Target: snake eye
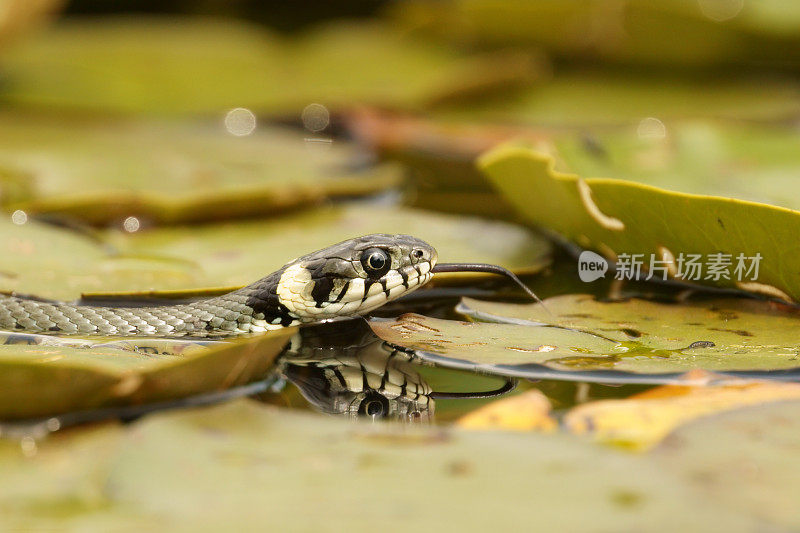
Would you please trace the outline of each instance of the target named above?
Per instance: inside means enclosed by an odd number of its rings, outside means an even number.
[[[373,418],[381,418],[387,416],[389,411],[389,407],[388,400],[381,395],[375,392],[371,392],[361,402],[358,409],[358,413]]]
[[[413,251],[413,256],[418,259],[421,259],[424,255],[424,254],[423,250],[419,249],[417,249]]]
[[[366,272],[373,277],[380,277],[390,270],[391,262],[389,255],[385,250],[378,248],[369,248],[362,253],[361,262]]]

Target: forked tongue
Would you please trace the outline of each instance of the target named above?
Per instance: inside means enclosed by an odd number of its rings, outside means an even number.
[[[511,280],[543,307],[547,313],[553,316],[538,296],[529,288],[512,272],[507,269],[497,265],[478,263],[441,263],[435,265],[431,271],[432,273],[459,272],[475,272],[495,274],[504,276]]]

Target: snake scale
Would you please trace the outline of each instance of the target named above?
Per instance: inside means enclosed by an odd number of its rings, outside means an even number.
[[[187,304],[141,306],[135,307],[80,305],[63,302],[53,302],[15,295],[0,295],[0,329],[34,333],[119,336],[220,337],[250,334],[342,317],[364,314],[425,284],[431,279],[438,254],[431,245],[417,238],[406,235],[373,234],[344,241],[291,261],[275,272],[245,287],[219,296],[202,299]]]

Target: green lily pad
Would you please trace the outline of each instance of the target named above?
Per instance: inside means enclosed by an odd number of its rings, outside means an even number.
[[[226,389],[264,376],[295,330],[289,328],[257,337],[209,347],[190,342],[142,340],[114,344],[37,336],[33,344],[5,344],[0,347],[0,419],[8,420],[48,416],[84,409],[155,402]]]
[[[780,1],[744,2],[628,0],[623,6],[611,3],[589,4],[581,0],[529,2],[522,0],[449,0],[440,2],[414,1],[396,5],[390,11],[400,21],[462,45],[483,46],[519,45],[540,46],[556,56],[572,59],[640,64],[703,66],[770,63],[783,66],[797,66],[797,30],[800,25],[800,13],[795,4]]]
[[[384,167],[358,173],[347,170],[347,166],[357,155],[356,150],[341,143],[316,147],[300,134],[274,128],[259,128],[251,135],[238,137],[228,134],[222,124],[121,120],[61,120],[20,113],[0,114],[0,189],[6,209],[24,211],[30,214],[66,215],[93,224],[122,224],[127,217],[136,216],[139,224],[190,222],[249,216],[264,216],[320,202],[330,197],[373,194],[397,184],[400,176],[396,169]]]
[[[143,257],[125,257],[119,255],[99,241],[78,233],[41,224],[30,220],[21,225],[14,224],[4,216],[0,221],[0,290],[9,291],[62,300],[75,300],[84,292],[147,290],[158,288],[166,289],[197,286],[199,276],[195,265],[190,261],[173,258]]]
[[[794,451],[800,443],[800,431],[797,414],[800,402],[787,401],[742,409],[693,422],[679,428],[651,453],[654,461],[685,480],[702,480],[697,486],[703,501],[759,515],[770,522],[772,528],[795,531],[800,525],[800,514],[796,505],[796,481],[800,473],[800,461]]]
[[[546,299],[547,311],[539,304],[504,304],[465,299],[458,309],[470,317],[495,323],[474,323],[435,319],[418,315],[405,315],[390,321],[374,320],[370,323],[376,334],[390,342],[437,356],[434,361],[447,366],[448,358],[471,363],[471,368],[491,373],[532,376],[543,367],[561,372],[567,380],[571,372],[613,371],[639,375],[648,382],[673,381],[681,373],[696,369],[717,371],[768,371],[800,368],[800,357],[794,332],[800,321],[796,312],[776,309],[769,303],[751,300],[716,300],[694,304],[670,305],[635,299],[618,302],[600,302],[587,295],[567,295]],[[594,380],[603,381],[602,374],[594,376]],[[465,366],[453,361],[453,366]]]
[[[719,197],[695,195],[669,191],[637,183],[611,178],[586,178],[554,171],[551,157],[523,147],[503,146],[483,155],[478,163],[482,170],[515,208],[528,222],[550,229],[583,247],[597,249],[609,258],[616,259],[622,254],[643,254],[644,261],[663,261],[661,266],[671,278],[680,274],[680,254],[699,254],[700,263],[709,263],[711,254],[725,254],[731,263],[726,278],[709,278],[706,269],[699,274],[686,270],[683,280],[751,291],[786,300],[800,299],[800,278],[789,273],[800,271],[800,257],[792,238],[800,229],[800,217],[795,211],[758,203]],[[746,269],[737,274],[735,269],[741,256]],[[748,270],[758,256],[758,272]]]
[[[253,26],[208,20],[190,22],[177,20],[120,18],[104,20],[63,20],[10,52],[4,59],[5,73],[13,81],[4,93],[6,98],[23,104],[66,107],[82,110],[99,110],[123,112],[158,112],[167,114],[215,111],[237,107],[255,107],[281,97],[287,89],[275,81],[283,76],[285,66],[282,56],[282,44],[277,38]]]
[[[769,127],[756,124],[740,124],[690,120],[676,121],[648,119],[639,124],[607,131],[596,130],[590,136],[575,134],[553,136],[557,155],[556,168],[583,176],[619,178],[685,193],[724,196],[770,204],[800,210],[800,195],[796,194],[795,182],[800,168],[797,148],[800,137],[796,128],[778,125]]]
[[[352,237],[372,233],[399,233],[415,235],[436,247],[441,262],[482,262],[499,264],[519,273],[535,273],[550,262],[551,245],[543,238],[518,226],[474,218],[438,214],[398,207],[364,205],[336,208],[320,209],[267,222],[257,221],[212,225],[194,228],[162,228],[122,237],[117,244],[128,254],[167,257],[195,262],[202,273],[208,286],[240,286],[251,282],[273,271],[294,258]]]
[[[235,107],[245,107],[261,113],[298,114],[312,101],[331,106],[366,102],[397,106],[419,106],[450,94],[479,93],[526,81],[535,71],[527,61],[507,60],[504,54],[472,58],[426,40],[408,36],[388,25],[373,23],[340,23],[319,28],[294,41],[278,38],[261,28],[228,20],[103,19],[91,20],[64,20],[4,57],[4,68],[11,82],[3,90],[4,99],[28,105],[133,113],[183,114],[188,113],[220,113]]]
[[[767,79],[743,80],[711,78],[695,80],[677,78],[673,75],[651,76],[641,74],[631,75],[586,71],[570,72],[561,72],[550,81],[525,90],[518,97],[501,100],[488,100],[465,109],[454,109],[443,116],[476,120],[556,127],[612,127],[631,123],[636,124],[648,116],[670,121],[695,118],[774,122],[794,118],[800,111],[797,99],[800,89],[797,84]]]
[[[525,522],[552,529],[580,530],[588,523],[601,530],[636,529],[643,524],[667,524],[671,528],[723,528],[727,531],[751,531],[757,522],[752,516],[695,499],[689,481],[676,482],[672,473],[649,465],[647,458],[625,455],[562,435],[551,436],[449,431],[438,428],[398,428],[384,424],[344,424],[339,420],[269,408],[251,401],[239,401],[214,408],[152,416],[121,431],[112,427],[85,434],[73,432],[42,441],[32,457],[24,458],[18,445],[0,448],[0,462],[10,481],[23,477],[20,492],[10,487],[0,492],[1,525],[89,529],[115,523],[112,518],[161,530],[166,527],[256,529],[267,523],[276,529],[323,530],[331,527],[360,531],[392,516],[390,530],[407,531],[424,526],[439,530],[511,528]],[[443,512],[455,498],[464,505],[482,509],[480,513],[458,514]],[[491,504],[487,504],[486,487],[492,487]],[[580,514],[574,512],[575,502],[582,502]],[[378,479],[382,490],[369,490]],[[314,513],[307,512],[308,502],[314,502]],[[94,458],[81,450],[98,450]]]
[[[107,233],[107,239],[113,246],[70,231],[46,226],[33,221],[18,226],[7,219],[0,219],[0,289],[62,300],[77,300],[82,294],[125,293],[129,296],[179,298],[206,294],[209,289],[224,290],[249,284],[276,270],[292,259],[348,238],[373,232],[410,233],[425,239],[438,248],[441,261],[456,261],[497,263],[520,273],[533,273],[550,263],[551,245],[541,237],[519,226],[464,217],[448,216],[389,206],[352,206],[316,209],[275,219],[188,227],[168,227],[130,234],[121,231]]]

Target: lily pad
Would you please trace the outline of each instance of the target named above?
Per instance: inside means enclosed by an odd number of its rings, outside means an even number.
[[[255,107],[285,94],[286,88],[274,81],[284,76],[281,42],[275,37],[253,26],[201,19],[193,22],[163,19],[119,18],[103,20],[63,20],[23,44],[4,57],[4,68],[7,76],[14,81],[4,92],[7,99],[26,104],[66,107],[82,110],[99,110],[123,112],[158,112],[169,114],[192,112],[216,112],[235,107]]]
[[[797,414],[800,404],[797,400],[750,407],[698,420],[680,428],[650,453],[655,462],[686,480],[699,481],[697,485],[702,501],[732,509],[757,514],[767,520],[772,528],[794,530],[800,527],[800,512],[796,506],[797,488],[796,481],[800,475],[800,461],[794,451],[800,444],[800,431]]]
[[[190,113],[220,113],[235,107],[245,107],[261,113],[296,114],[313,101],[327,105],[366,103],[416,107],[451,94],[491,91],[528,80],[536,71],[528,61],[504,60],[505,55],[471,58],[426,40],[406,35],[389,25],[374,23],[342,23],[321,27],[293,41],[270,34],[262,28],[228,20],[176,20],[140,18],[134,19],[118,18],[64,20],[4,57],[5,73],[11,81],[3,92],[4,99],[29,105],[133,113],[181,114]]]
[[[511,44],[542,47],[558,57],[594,62],[602,61],[641,64],[706,67],[735,64],[754,64],[797,65],[797,29],[800,24],[800,12],[795,5],[777,1],[754,2],[672,1],[629,0],[623,6],[611,3],[589,4],[581,0],[549,1],[532,3],[524,0],[449,0],[440,2],[413,1],[393,6],[390,12],[405,25],[421,29],[463,45],[482,46],[502,46]]]
[[[277,128],[258,128],[250,135],[237,137],[228,133],[222,124],[102,119],[70,120],[47,119],[37,115],[5,112],[0,117],[0,187],[6,209],[13,211],[19,209],[29,214],[66,215],[89,223],[122,225],[126,217],[136,217],[135,227],[156,223],[193,222],[249,216],[267,216],[320,202],[328,198],[374,194],[399,183],[399,172],[388,166],[355,173],[347,168],[357,156],[357,150],[344,144],[335,143],[321,147],[308,142],[302,135]]]
[[[30,220],[19,226],[4,216],[0,221],[0,290],[36,295],[42,297],[63,300],[78,299],[83,292],[147,290],[157,287],[165,289],[198,285],[198,276],[195,265],[188,261],[172,258],[142,257],[122,257],[100,242],[84,234],[45,225]]]
[[[800,195],[795,194],[795,185],[800,166],[797,148],[800,144],[800,134],[795,127],[784,125],[767,126],[750,123],[746,124],[691,120],[661,120],[651,117],[630,126],[605,131],[597,129],[590,134],[556,135],[553,140],[557,168],[583,176],[619,178],[685,193],[726,196],[784,207],[796,210],[800,209]]]
[[[61,300],[74,300],[85,294],[125,293],[139,297],[164,297],[177,299],[205,294],[209,289],[224,290],[252,283],[297,257],[348,238],[373,232],[410,233],[428,240],[439,250],[440,261],[495,262],[520,273],[533,273],[550,263],[551,246],[546,240],[519,226],[464,217],[449,216],[387,206],[352,206],[316,209],[275,219],[186,227],[168,227],[129,234],[121,231],[108,233],[105,243],[71,231],[47,226],[31,221],[18,226],[7,219],[0,219],[0,290],[12,291]],[[482,234],[482,239],[473,239],[474,234]]]
[[[554,431],[557,427],[557,422],[551,415],[552,406],[546,396],[539,390],[532,389],[521,394],[494,401],[475,410],[461,417],[456,421],[456,425],[464,429],[477,430],[539,431],[546,432]]]
[[[617,74],[600,71],[565,71],[555,76],[548,82],[527,89],[515,98],[479,102],[467,109],[455,109],[442,115],[446,117],[534,126],[592,128],[636,124],[646,117],[657,117],[662,120],[703,119],[745,120],[763,122],[777,122],[791,119],[800,113],[800,105],[797,100],[800,87],[794,83],[760,77],[756,80],[721,79],[717,76],[710,78],[682,78],[671,73],[658,76],[642,74]]]
[[[519,273],[535,273],[550,262],[551,244],[531,231],[515,225],[467,217],[436,214],[418,210],[386,206],[354,206],[319,209],[266,222],[258,221],[212,225],[194,228],[162,228],[119,238],[119,247],[129,254],[165,257],[194,262],[206,280],[197,282],[212,286],[237,286],[247,284],[273,271],[294,258],[352,237],[372,233],[399,233],[415,235],[436,247],[441,262],[482,262],[499,264]]]
[[[605,382],[680,382],[679,374],[695,369],[760,374],[768,377],[772,371],[799,368],[800,362],[794,331],[800,321],[794,310],[779,310],[769,303],[749,300],[719,300],[697,304],[669,305],[633,299],[622,302],[599,302],[587,295],[568,295],[545,300],[548,312],[540,306],[467,301],[458,310],[474,318],[504,323],[478,323],[435,319],[418,315],[404,315],[392,321],[372,320],[370,324],[377,335],[390,342],[419,351],[421,356],[441,365],[473,369],[489,373],[533,378],[578,379]]]
[[[152,416],[121,431],[97,432],[83,438],[76,432],[40,442],[36,454],[22,462],[23,452],[10,446],[0,449],[0,464],[16,478],[28,473],[21,496],[11,488],[0,494],[3,526],[78,528],[104,527],[114,516],[157,529],[173,526],[206,529],[252,529],[267,523],[278,529],[323,530],[334,527],[357,531],[392,516],[392,529],[406,531],[425,526],[435,529],[513,528],[523,522],[547,528],[580,529],[589,521],[600,530],[637,529],[643,524],[668,524],[663,530],[722,527],[731,532],[753,530],[758,520],[740,512],[695,499],[689,482],[676,483],[670,471],[653,468],[643,457],[627,456],[565,436],[444,431],[439,428],[398,428],[383,424],[343,424],[338,420],[268,408],[250,401],[240,401],[215,408]],[[482,512],[457,514],[441,512],[455,499]],[[44,503],[62,510],[59,514],[39,512]],[[105,450],[91,458],[80,449]],[[380,490],[368,490],[377,480],[385,480]],[[87,466],[77,469],[65,457]],[[307,512],[308,502],[314,501],[315,513]],[[577,501],[582,502],[580,513],[573,512]],[[492,486],[492,497],[487,501],[486,488]]]
[[[584,247],[597,249],[610,259],[618,259],[621,254],[641,254],[645,261],[661,261],[669,278],[681,275],[679,258],[697,254],[704,263],[712,254],[721,254],[732,262],[726,276],[710,277],[705,270],[699,275],[683,272],[684,280],[751,291],[786,300],[800,299],[800,278],[787,274],[800,271],[800,254],[793,244],[793,237],[800,229],[800,217],[797,212],[773,206],[728,198],[680,193],[613,178],[585,178],[553,171],[553,158],[523,147],[503,146],[480,157],[480,167],[505,197],[528,222],[547,228]],[[743,258],[749,271],[736,272],[737,258]],[[751,263],[758,257],[758,272],[750,271]]]
[[[258,337],[212,346],[176,341],[155,341],[143,339],[125,345],[41,337],[29,344],[5,344],[0,346],[0,419],[8,420],[50,416],[85,409],[156,402],[226,389],[264,376],[295,330],[290,328]]]
[[[590,402],[571,409],[564,418],[564,426],[573,433],[588,435],[599,441],[640,451],[650,449],[678,427],[696,419],[749,406],[800,398],[800,384],[793,383],[742,382],[710,387],[699,387],[672,385],[658,387],[622,400],[607,400]]]

